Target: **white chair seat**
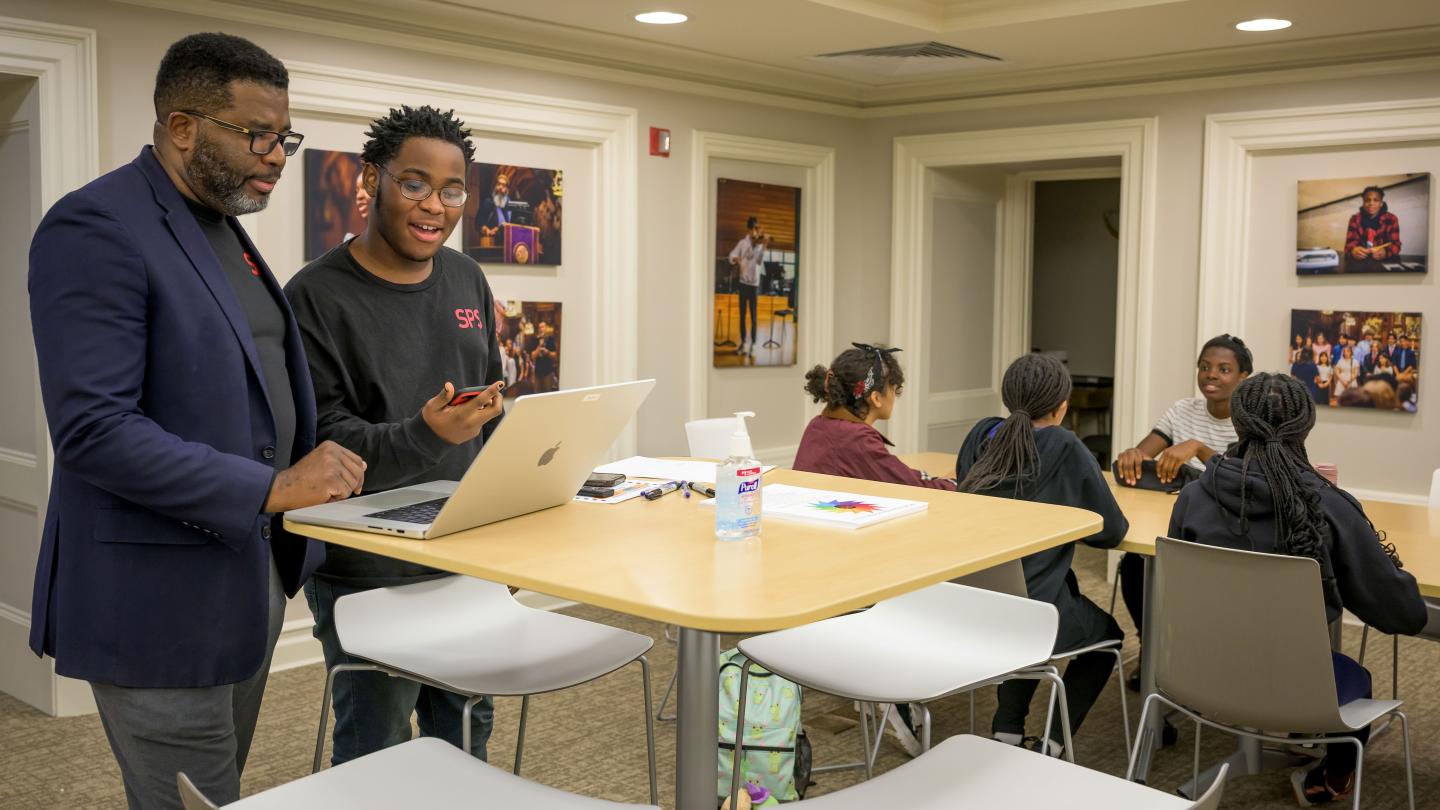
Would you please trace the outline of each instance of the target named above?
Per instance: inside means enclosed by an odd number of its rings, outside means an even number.
[[[878,603],[868,610],[740,641],[739,650],[760,665],[804,685],[849,699],[875,703],[928,702],[992,680],[1005,674],[1045,663],[1050,657],[1058,623],[1056,609],[1050,604],[950,583],[943,583]]]
[[[1399,700],[1358,699],[1339,707],[1340,716],[1349,728],[1357,730],[1367,727],[1384,716],[1400,708],[1404,702]],[[1326,730],[1334,733],[1335,728]]]
[[[598,678],[635,661],[654,645],[650,637],[556,613],[526,607],[516,602],[503,585],[467,577],[457,576],[393,588],[381,588],[342,597],[335,605],[336,625],[341,647],[350,655],[363,658],[459,693],[514,696],[537,694],[574,686]]]
[[[579,796],[531,782],[485,763],[436,738],[421,738],[397,745],[252,796],[226,806],[238,810],[294,810],[298,808],[346,808],[350,810],[392,810],[396,808],[473,808],[477,807],[544,808],[555,810],[603,810],[607,808],[641,808],[649,805],[623,804]]]
[[[984,808],[1030,808],[1063,807],[1067,810],[1184,810],[1193,806],[1188,801],[1090,769],[1016,747],[970,735],[956,735],[937,744],[926,754],[855,786],[802,802],[808,810],[870,810],[884,806],[909,810]]]

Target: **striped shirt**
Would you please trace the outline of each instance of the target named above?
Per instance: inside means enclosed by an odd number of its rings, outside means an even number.
[[[1223,453],[1238,437],[1230,418],[1216,419],[1209,413],[1206,400],[1201,396],[1178,400],[1157,422],[1152,430],[1173,446],[1191,440],[1197,440],[1216,453]],[[1187,463],[1198,470],[1204,470],[1204,464],[1195,456]]]

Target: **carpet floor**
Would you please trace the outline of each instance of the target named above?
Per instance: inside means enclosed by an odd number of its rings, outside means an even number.
[[[570,791],[614,800],[642,802],[647,798],[639,667],[629,667],[591,684],[532,699],[523,770],[525,777]],[[96,715],[55,719],[0,694],[0,808],[125,808],[121,778]],[[319,665],[279,672],[271,677],[242,786],[245,796],[308,774],[324,674]],[[1440,678],[1440,645],[1402,638],[1400,690],[1411,724],[1418,808],[1440,807]],[[806,694],[803,716],[818,764],[857,759],[859,748],[857,716],[849,702],[812,692]],[[1079,764],[1122,776],[1126,766],[1118,690],[1112,681],[1075,738]],[[1363,806],[1374,809],[1406,807],[1401,738],[1397,728],[1373,739],[1364,759]],[[1223,808],[1286,808],[1295,806],[1286,772],[1272,772],[1235,779],[1227,786]],[[650,635],[658,640],[651,653],[656,704],[675,665],[675,646],[662,640],[660,624],[580,605],[566,612]],[[1156,752],[1149,784],[1169,792],[1190,776],[1194,727],[1184,723],[1179,730],[1179,744]],[[520,700],[499,699],[488,756],[493,763],[512,764]],[[1104,607],[1111,592],[1103,579],[1104,553],[1081,548],[1075,566],[1085,593]],[[673,806],[675,733],[673,723],[656,724],[662,805]],[[934,703],[935,741],[969,729],[969,703],[963,696]],[[1389,638],[1383,637],[1366,659],[1381,695],[1388,697],[1391,659]],[[1216,761],[1233,751],[1233,739],[1212,731],[1202,736],[1201,762]],[[860,780],[858,770],[818,775],[811,796],[840,789]],[[881,748],[876,771],[889,770],[908,760],[896,743],[888,739]],[[986,733],[994,706],[994,688],[979,692],[977,729]],[[1119,619],[1127,634],[1127,668],[1135,667],[1133,628],[1122,606]],[[1038,735],[1043,719],[1043,691],[1037,694],[1029,733]],[[1359,629],[1346,627],[1345,648],[1352,656],[1358,651]],[[1127,692],[1132,724],[1138,720],[1140,700]]]

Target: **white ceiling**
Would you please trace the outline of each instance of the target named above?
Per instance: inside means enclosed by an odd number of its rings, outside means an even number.
[[[304,18],[328,20],[342,36],[346,26],[428,38],[438,44],[472,43],[479,58],[513,55],[544,63],[594,67],[605,78],[631,77],[644,85],[673,80],[853,108],[862,108],[1162,79],[1233,75],[1263,70],[1440,58],[1440,3],[1435,0],[1104,0],[525,0],[251,0],[243,4],[250,18],[276,25]],[[950,68],[898,69],[893,63],[813,59],[817,54],[932,41],[998,56],[1003,61],[953,60]],[[1276,33],[1243,33],[1233,23],[1260,16],[1289,18],[1295,26]],[[635,13],[654,10],[680,11],[691,17],[684,25],[656,26],[634,22]],[[213,0],[185,0],[197,14],[229,5]],[[174,6],[178,0],[120,0],[144,5]]]

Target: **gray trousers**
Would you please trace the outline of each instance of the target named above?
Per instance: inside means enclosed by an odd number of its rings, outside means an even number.
[[[265,656],[257,673],[243,683],[199,688],[131,688],[91,682],[102,723],[122,774],[129,810],[183,810],[177,787],[177,772],[184,772],[206,797],[220,806],[240,799],[240,777],[251,745],[272,656],[283,622],[286,599],[272,558],[269,591],[268,639]]]

